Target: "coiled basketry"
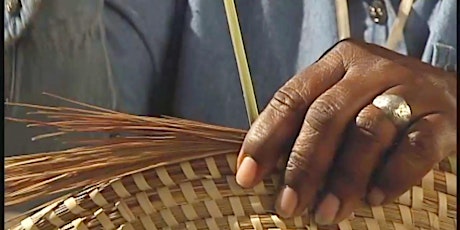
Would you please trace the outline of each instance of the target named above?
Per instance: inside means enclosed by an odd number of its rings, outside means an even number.
[[[68,189],[80,187],[80,191],[58,199],[26,217],[10,221],[14,229],[128,229],[311,229],[437,229],[448,230],[457,228],[456,178],[454,161],[444,160],[428,173],[418,185],[413,187],[393,203],[379,207],[364,206],[356,210],[353,216],[334,226],[318,226],[309,215],[283,219],[274,214],[273,207],[279,184],[279,179],[276,172],[252,189],[243,189],[235,183],[235,172],[237,152],[245,132],[196,122],[169,118],[148,118],[99,109],[81,110],[66,108],[28,106],[38,108],[39,113],[55,120],[51,122],[20,120],[38,126],[55,126],[60,130],[54,135],[76,132],[125,132],[122,138],[125,148],[116,148],[112,139],[102,139],[89,145],[90,152],[82,147],[55,153],[32,155],[6,159],[6,175],[7,203],[28,192],[14,193],[27,188],[32,194],[53,193],[52,189]],[[11,179],[18,174],[41,176],[39,164],[51,164],[46,179]],[[144,149],[134,144],[140,139],[146,137]],[[96,164],[95,157],[106,158],[106,164]],[[73,167],[63,165],[64,161]]]
[[[456,229],[456,217],[455,176],[447,172],[433,170],[424,179],[423,187],[415,186],[392,204],[379,207],[364,207],[357,210],[351,218],[342,222],[338,226],[318,227],[308,215],[289,219],[282,219],[271,213],[278,183],[275,176],[266,179],[253,189],[243,189],[237,185],[234,176],[236,160],[236,154],[218,156],[187,161],[176,164],[154,168],[125,176],[107,183],[91,187],[47,207],[22,221],[15,229],[168,229],[268,229],[272,228],[285,229],[444,229]]]

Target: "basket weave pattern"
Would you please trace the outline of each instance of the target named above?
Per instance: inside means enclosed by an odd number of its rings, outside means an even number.
[[[25,104],[19,105],[39,110],[29,114],[44,115],[53,121],[12,119],[37,127],[52,126],[57,128],[59,132],[40,135],[44,137],[66,134],[102,132],[108,134],[124,131],[125,137],[105,139],[91,139],[89,145],[51,153],[42,153],[10,158],[6,160],[5,199],[8,205],[20,203],[48,194],[79,188],[78,192],[58,199],[20,221],[16,218],[8,222],[16,230],[85,229],[144,229],[148,230],[163,229],[303,229],[370,229],[434,229],[447,230],[456,229],[457,202],[456,161],[446,158],[438,164],[417,184],[392,203],[378,207],[370,207],[364,204],[354,212],[352,216],[335,226],[318,226],[308,214],[284,220],[273,213],[274,201],[280,185],[279,170],[263,179],[262,183],[250,189],[244,189],[237,185],[235,178],[237,155],[244,137],[245,131],[174,118],[153,118],[124,114],[76,102],[68,101],[90,109],[84,110],[74,108],[38,106]]]
[[[307,215],[290,219],[281,219],[273,214],[273,202],[280,179],[273,175],[264,179],[262,183],[251,189],[243,189],[236,184],[235,177],[236,153],[192,160],[149,169],[100,185],[88,188],[64,200],[51,205],[21,222],[15,229],[182,229],[267,229],[271,228],[288,229],[359,229],[456,229],[456,176],[451,173],[434,169],[423,178],[420,186],[415,186],[393,203],[380,207],[363,207],[355,211],[354,216],[336,226],[320,227]]]

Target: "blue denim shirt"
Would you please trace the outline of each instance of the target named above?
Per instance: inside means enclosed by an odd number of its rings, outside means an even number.
[[[286,81],[296,73],[314,62],[338,40],[334,0],[306,1],[243,1],[237,1],[241,26],[256,94],[260,109],[264,108],[275,91]],[[187,14],[180,59],[178,64],[179,72],[176,84],[173,112],[178,116],[237,127],[247,128],[247,120],[235,62],[222,2],[218,1],[196,0],[189,1],[190,9]],[[397,51],[403,54],[416,57],[435,66],[443,68],[456,68],[456,35],[456,13],[457,0],[420,0],[415,2],[404,31],[404,40],[399,45]],[[368,13],[369,1],[349,1],[351,37],[380,45],[385,45],[389,30],[396,16],[400,1],[385,0],[389,19],[385,25],[379,25],[373,22]]]
[[[238,75],[222,1],[214,0],[105,0],[23,0],[23,18],[5,13],[5,61],[5,96],[8,100],[44,104],[57,104],[40,94],[44,91],[85,102],[130,113],[155,115],[166,114],[223,125],[247,129],[247,120]],[[237,0],[237,7],[251,72],[260,109],[264,108],[275,91],[289,78],[318,59],[325,51],[338,41],[334,0],[288,0],[284,1],[266,0],[255,1]],[[397,52],[418,58],[437,67],[456,70],[457,66],[456,0],[416,0],[404,31],[404,38],[398,47]],[[389,30],[396,16],[399,0],[385,0],[388,19],[385,25],[374,24],[368,13],[370,0],[349,1],[351,37],[380,45],[385,44]],[[29,139],[35,132],[24,130],[23,126],[7,123],[6,150],[8,155],[61,147],[49,142],[40,142],[29,147]],[[7,115],[21,116],[23,110],[9,109]]]

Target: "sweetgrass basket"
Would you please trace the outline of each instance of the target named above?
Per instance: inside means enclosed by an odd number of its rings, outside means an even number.
[[[244,131],[173,118],[150,118],[124,114],[92,107],[86,111],[69,108],[22,105],[38,109],[37,113],[54,119],[51,123],[40,120],[18,120],[37,126],[56,126],[59,130],[54,134],[46,134],[47,137],[65,133],[117,132],[124,131],[124,136],[119,138],[126,148],[115,147],[112,139],[101,139],[89,145],[90,152],[81,147],[60,152],[17,157],[6,160],[7,202],[17,198],[23,202],[27,200],[21,195],[47,194],[62,189],[80,188],[79,192],[73,193],[48,203],[40,209],[10,221],[14,229],[79,229],[148,229],[299,229],[437,229],[448,230],[457,228],[456,179],[455,161],[445,159],[424,177],[422,181],[390,204],[378,207],[364,206],[356,210],[351,217],[334,226],[318,226],[308,214],[284,220],[273,213],[274,202],[279,186],[279,173],[275,172],[252,189],[243,189],[235,183],[235,172],[237,152],[244,136]],[[50,163],[47,179],[42,178],[11,182],[8,174],[39,175],[42,166]],[[8,197],[8,182],[16,190],[19,183],[27,184],[28,192],[15,193],[11,189]],[[96,156],[107,159],[107,164],[89,166]],[[141,139],[145,145],[143,149],[135,144]],[[62,166],[63,160],[73,167]]]
[[[365,207],[357,210],[352,218],[341,222],[338,226],[318,227],[309,216],[301,216],[290,219],[282,219],[272,213],[273,201],[277,186],[277,177],[267,178],[253,189],[242,189],[235,182],[234,173],[237,155],[228,155],[197,159],[143,171],[83,190],[61,201],[52,204],[22,221],[15,229],[168,229],[346,229],[456,229],[456,205],[455,188],[445,182],[456,179],[452,174],[435,170],[430,172],[424,180],[425,187],[415,186],[392,204],[379,207]]]
[[[279,186],[278,172],[273,173],[252,189],[243,189],[236,184],[235,177],[236,156],[246,131],[172,118],[150,118],[119,113],[80,103],[73,103],[87,107],[83,109],[15,104],[19,106],[37,109],[36,114],[48,116],[53,121],[11,119],[28,123],[32,126],[49,126],[58,128],[58,132],[44,135],[36,138],[54,137],[72,133],[123,133],[120,137],[109,139],[96,139],[80,141],[83,146],[62,151],[7,158],[5,162],[6,205],[21,203],[46,195],[76,189],[80,191],[54,200],[7,222],[16,230],[75,229],[80,230],[92,229],[123,230],[144,229],[148,230],[165,229],[316,229],[371,229],[435,229],[448,230],[457,228],[456,181],[456,161],[446,159],[429,172],[418,185],[413,187],[393,203],[379,207],[363,207],[355,211],[353,216],[334,226],[318,226],[308,214],[284,220],[273,213],[273,202]],[[251,121],[256,115],[257,109],[242,42],[235,6],[232,0],[224,1],[237,63],[240,71],[245,101]]]

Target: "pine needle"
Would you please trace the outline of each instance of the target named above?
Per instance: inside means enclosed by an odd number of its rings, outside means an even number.
[[[40,117],[33,119],[5,118],[9,120],[24,123],[31,127],[54,127],[56,131],[39,135],[32,139],[37,140],[59,136],[60,140],[80,146],[64,150],[8,157],[5,160],[5,205],[9,206],[22,203],[64,191],[79,189],[87,186],[106,182],[126,175],[160,166],[201,158],[227,154],[237,154],[243,141],[246,131],[177,118],[167,117],[146,117],[121,113],[75,102],[76,105],[85,106],[90,109],[78,109],[66,107],[41,106],[17,103],[7,103],[11,105],[36,110],[28,114]],[[103,134],[89,137],[81,134]],[[66,101],[73,103],[73,101],[66,99]]]
[[[60,137],[71,143],[81,144],[80,146],[65,150],[9,157],[5,158],[5,205],[9,206],[33,200],[64,191],[79,189],[89,185],[103,183],[122,176],[150,168],[198,158],[238,152],[246,132],[242,130],[217,126],[183,119],[167,117],[146,117],[121,113],[50,95],[87,109],[80,109],[64,107],[41,106],[19,103],[6,103],[11,106],[18,106],[34,110],[27,115],[40,117],[36,119],[5,118],[11,121],[26,123],[30,127],[54,127],[57,131],[36,136],[32,140],[38,140],[54,137]],[[77,134],[96,134],[103,134],[96,137],[79,139]],[[110,135],[118,135],[110,139]]]

